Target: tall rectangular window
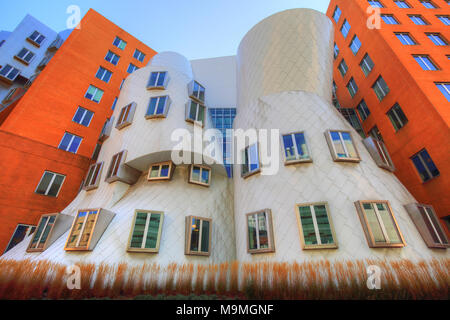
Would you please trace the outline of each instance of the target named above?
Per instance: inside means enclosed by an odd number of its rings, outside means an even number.
[[[383,78],[380,76],[377,80],[372,87],[372,88],[380,101],[382,101],[386,95],[390,92],[390,90]]]
[[[44,251],[45,245],[52,230],[56,220],[57,214],[51,215],[45,215],[41,216],[40,220],[35,233],[26,251],[29,252],[40,252]]]
[[[130,74],[139,69],[138,67],[131,63],[130,62],[129,68],[128,66],[127,72]]]
[[[430,71],[434,71],[439,70],[437,66],[436,66],[428,55],[413,55],[413,56],[417,63],[421,66],[423,70]]]
[[[350,44],[350,48],[354,55],[356,55],[358,53],[361,46],[361,43],[358,37],[355,35],[352,40]]]
[[[345,76],[348,70],[348,67],[344,59],[343,58],[341,62],[338,67],[338,68],[340,72],[343,77]]]
[[[423,182],[429,181],[430,180],[440,175],[440,173],[438,169],[434,163],[426,149],[423,149],[412,157],[411,159],[417,170]]]
[[[86,91],[85,98],[86,98],[97,103],[100,103],[104,93],[104,91],[92,85],[90,85],[87,92]]]
[[[369,245],[370,248],[383,247],[385,248],[390,247],[404,247],[405,243],[389,204],[387,201],[378,201],[374,202],[370,201],[356,201],[355,205]]]
[[[337,244],[335,238],[335,234],[331,220],[327,203],[314,203],[310,204],[297,204],[297,215],[299,228],[301,236],[301,241],[303,249],[328,249],[337,248]]]
[[[112,74],[112,72],[100,66],[96,74],[96,78],[97,78],[107,83],[110,81]]]
[[[92,164],[89,169],[83,187],[83,189],[88,191],[91,190],[98,188],[102,172],[104,162],[99,162],[101,163]]]
[[[55,173],[49,171],[45,171],[35,191],[35,193],[47,196],[56,197],[58,196],[60,190],[65,179],[65,175],[63,175]]]
[[[168,73],[164,71],[165,72],[152,72],[147,86],[148,89],[166,89],[168,81]]]
[[[136,107],[136,103],[133,102],[122,108],[116,124],[116,128],[120,130],[121,129],[127,126],[131,125],[132,122],[134,117]]]
[[[185,253],[187,255],[195,255],[210,256],[211,228],[212,220],[205,218],[190,216],[186,217],[186,230]]]
[[[389,171],[393,172],[395,171],[395,167],[391,159],[388,151],[386,147],[383,142],[370,136],[363,141],[363,142],[376,164],[380,167]]]
[[[148,119],[153,118],[163,118],[167,117],[168,112],[170,105],[171,102],[169,96],[161,96],[157,97],[152,97],[150,100],[146,115],[147,120]]]
[[[420,3],[421,1],[422,5],[429,9],[435,9],[438,7],[435,4],[428,0],[421,0]]]
[[[201,84],[194,80],[189,85],[189,89],[188,87],[189,92],[189,96],[196,101],[204,103],[205,101],[205,87],[201,85]]]
[[[94,114],[93,112],[83,108],[79,106],[72,120],[74,122],[82,125],[87,127],[89,126]]]
[[[113,45],[119,48],[119,49],[124,50],[127,44],[127,43],[118,37],[116,37],[113,43]]]
[[[396,131],[400,130],[403,127],[407,124],[408,120],[398,103],[397,103],[386,113],[389,118]]]
[[[113,156],[109,167],[107,173],[106,177],[106,181],[110,180],[109,179],[117,177],[120,167],[124,161],[125,155],[125,151],[121,151]]]
[[[334,161],[339,161],[360,162],[361,160],[358,152],[351,136],[350,132],[346,131],[340,131],[328,130],[325,134],[327,142],[329,146],[332,157]]]
[[[115,98],[111,108],[113,110],[115,110],[116,104],[117,106],[118,99],[116,96]]]
[[[400,9],[401,8],[411,8],[411,7],[407,2],[402,0],[397,0],[399,1],[394,1]]]
[[[381,17],[384,22],[384,23],[392,25],[396,25],[400,23],[396,20],[396,18],[391,14],[382,14]]]
[[[205,115],[206,107],[192,100],[191,100],[187,103],[186,108],[186,121],[203,126],[205,125]]]
[[[369,114],[370,116],[370,111],[365,101],[363,100],[358,104],[357,109],[357,110],[363,122],[364,121],[368,118]]]
[[[339,49],[336,43],[334,43],[334,59],[336,59],[339,54]]]
[[[135,213],[127,252],[142,252],[157,253],[159,250],[164,217],[164,213],[160,212],[140,210],[136,210]]]
[[[94,231],[95,225],[97,221],[99,210],[91,210],[89,211],[79,211],[75,219],[68,239],[66,245],[66,250],[68,249],[77,250],[75,249],[83,250],[87,250],[89,246],[89,243]]]
[[[444,38],[440,33],[427,33],[427,36],[435,45],[440,46],[445,46],[448,44],[446,40]]]
[[[107,56],[106,54],[105,60],[111,63],[116,66],[117,66],[118,62],[119,62],[120,56],[119,56],[114,53],[110,51],[108,51]]]
[[[344,38],[347,38],[348,35],[351,28],[351,27],[347,20],[344,20],[343,24],[341,28],[341,33],[343,34]]]
[[[356,83],[353,78],[351,78],[347,85],[347,88],[352,98],[355,96],[358,90],[358,85],[357,87]]]
[[[260,171],[259,152],[259,148],[257,143],[255,143],[245,148],[242,152],[242,161],[243,163],[241,169],[241,176],[244,178],[248,177]]]
[[[341,11],[339,7],[337,5],[333,14],[333,18],[336,23],[339,21],[341,15]]]
[[[28,65],[31,61],[34,58],[35,54],[29,50],[25,48],[24,48],[19,51],[19,52],[15,57],[16,59],[25,64]]]
[[[5,67],[4,65],[0,71],[0,77],[1,75],[4,79],[5,78],[10,81],[14,81],[20,73],[20,70],[11,66],[12,65],[6,64]]]
[[[368,134],[375,139],[380,141],[384,141],[380,131],[378,127],[376,125],[370,130],[369,130]]]
[[[138,60],[138,61],[143,62],[146,56],[146,55],[137,49],[136,49],[134,54],[133,57]]]
[[[296,163],[303,162],[310,162],[312,161],[310,153],[307,145],[305,136],[303,132],[294,133],[281,136],[283,137],[284,151],[286,164]]]
[[[369,0],[368,2],[372,7],[383,8],[384,8],[383,4],[379,1],[375,0]]]
[[[366,54],[362,60],[360,64],[360,66],[362,70],[366,77],[368,76],[374,67],[374,63],[368,54]]]
[[[448,15],[437,15],[437,18],[445,25],[449,26],[450,24],[450,16]]]
[[[417,25],[428,25],[429,23],[420,15],[408,15],[411,20]]]
[[[261,211],[253,213],[247,214],[247,223],[248,243],[247,241],[248,249],[248,253],[253,254],[262,253],[275,252],[275,248],[273,232],[272,219],[271,210],[266,209]]]
[[[409,33],[395,33],[396,36],[400,41],[403,45],[415,45],[417,44],[415,40],[411,37]]]
[[[77,153],[79,147],[82,141],[82,138],[73,134],[66,132],[63,137],[58,147],[59,149],[73,153]]]
[[[449,102],[450,102],[450,83],[435,83],[438,89],[439,89]]]

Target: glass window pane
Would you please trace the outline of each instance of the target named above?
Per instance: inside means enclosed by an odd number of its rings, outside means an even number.
[[[156,72],[152,72],[151,75],[149,83],[149,86],[154,86],[152,87],[156,86],[157,79],[158,77],[158,73]]]
[[[257,144],[255,144],[249,147],[250,169],[250,171],[253,171],[258,169],[259,167],[259,161],[258,148]]]
[[[314,245],[318,244],[314,226],[313,219],[310,206],[305,206],[303,207],[299,207],[299,212],[301,220],[302,227],[305,245]]]
[[[432,225],[432,224],[428,218],[428,216],[424,208],[420,206],[418,206],[418,208],[422,216],[422,218],[428,230],[430,235],[432,238],[434,243],[440,243],[439,239]]]
[[[198,167],[194,166],[192,170],[192,173],[191,180],[196,181],[200,181],[200,169],[201,171],[200,167]]]
[[[429,217],[442,243],[447,244],[448,244],[447,238],[443,231],[443,230],[439,221],[438,221],[436,216],[434,212],[429,208],[425,208],[426,212],[428,213],[428,217]]]
[[[43,217],[40,224],[39,225],[37,230],[32,240],[32,243],[31,248],[36,248],[37,243],[41,235],[44,230],[46,224],[49,217]]]
[[[47,226],[44,231],[37,247],[38,248],[42,249],[44,246],[50,232],[54,224],[56,218],[54,217],[56,216],[51,216],[49,219]]]
[[[156,249],[158,238],[161,215],[161,214],[156,213],[152,213],[150,217],[146,241],[145,248],[150,249]]]
[[[189,118],[190,119],[195,121],[196,120],[197,108],[197,104],[191,101],[190,107]]]
[[[49,196],[53,196],[55,197],[57,196],[63,182],[64,178],[64,176],[60,175],[56,175],[56,176],[50,189],[48,193]]]
[[[198,252],[199,251],[200,231],[200,220],[198,219],[192,218],[191,221],[191,227],[190,225],[191,230],[191,234],[190,251]]]
[[[167,98],[165,95],[164,97],[160,97],[158,105],[157,114],[164,114],[164,109]]]
[[[252,250],[258,249],[257,244],[257,237],[256,220],[255,215],[249,215],[248,217],[247,215],[248,223],[248,229],[249,245],[249,249]]]
[[[385,229],[389,238],[390,243],[402,243],[402,241],[396,227],[392,216],[386,204],[384,203],[377,203],[376,205]]]
[[[149,105],[149,106],[148,110],[147,115],[155,115],[156,106],[157,104],[158,98],[154,97],[155,98],[151,98]]]
[[[375,243],[385,243],[386,241],[376,215],[375,211],[373,207],[373,204],[368,203],[364,203],[363,206],[364,211],[368,224],[368,226],[371,231],[374,238]]]
[[[202,171],[202,181],[200,182],[207,184],[209,184],[209,175],[210,171],[207,169],[203,168]]]
[[[420,152],[420,154],[423,160],[431,173],[433,177],[437,176],[441,173],[439,171],[432,160],[430,156],[426,150],[424,150]]]
[[[89,126],[90,122],[92,118],[93,114],[91,111],[85,110],[85,116],[81,124],[85,126]]]
[[[153,178],[157,178],[159,175],[159,170],[160,166],[152,166],[151,171],[150,177]]]
[[[296,158],[293,141],[292,136],[293,135],[284,135],[283,138],[284,143],[286,160],[288,161],[291,160],[295,160]]]
[[[344,149],[343,145],[340,138],[339,132],[332,131],[330,133],[332,141],[333,144],[336,151],[336,156],[340,158],[346,158],[347,156]]]
[[[72,135],[67,133],[65,133],[59,147],[59,149],[65,150],[67,151],[69,144],[72,139]]]
[[[209,240],[210,226],[210,222],[208,221],[203,220],[202,223],[202,229],[201,248],[201,252],[203,252],[207,253],[209,250]]]
[[[258,222],[259,238],[259,242],[260,244],[259,249],[265,249],[269,248],[269,244],[268,231],[266,225],[266,221],[267,217],[265,212],[263,212],[258,214]]]
[[[168,165],[163,165],[161,169],[161,175],[159,176],[164,177],[168,177],[169,175],[169,170],[170,166]]]
[[[80,144],[82,140],[80,137],[74,136],[71,144],[68,150],[67,151],[74,153],[76,153]]]
[[[165,79],[166,75],[166,72],[161,72],[159,75],[157,86],[163,86],[164,84]]]
[[[322,244],[333,244],[334,242],[330,224],[327,213],[326,206],[324,205],[316,205],[318,206],[314,206],[315,215],[321,241]]]
[[[358,156],[354,145],[352,141],[350,133],[346,132],[342,132],[342,136],[350,158],[357,158]]]
[[[96,219],[98,211],[90,211],[87,218],[81,238],[79,245],[79,247],[85,247],[87,246],[93,232]]]
[[[45,194],[50,183],[54,175],[54,174],[49,172],[45,172],[38,187],[36,191],[36,193],[41,194]]]
[[[412,160],[421,178],[424,182],[429,180],[431,178],[424,166],[418,155],[417,155],[413,157]]]
[[[309,157],[308,151],[304,134],[302,133],[296,133],[295,136],[297,151],[300,159],[308,159]]]
[[[130,247],[133,248],[141,248],[142,246],[145,228],[147,219],[147,215],[146,213],[138,212],[136,215],[136,219],[132,236]]]
[[[197,122],[198,121],[203,123],[204,121],[204,117],[205,109],[204,107],[199,105],[199,110]]]

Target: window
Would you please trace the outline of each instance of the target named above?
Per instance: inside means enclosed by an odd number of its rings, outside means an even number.
[[[272,221],[271,210],[266,209],[258,212],[252,213],[246,215],[247,219],[248,245],[248,253],[252,254],[263,253],[275,252],[275,247],[274,242]]]
[[[303,132],[298,133],[294,133],[286,135],[283,135],[283,139],[285,159],[286,164],[305,162],[312,162],[311,156],[307,145],[305,136]]]
[[[119,62],[120,56],[119,56],[114,53],[110,51],[108,51],[107,56],[106,54],[105,60],[111,63],[116,66],[117,66],[118,62]]]
[[[413,56],[417,63],[421,66],[423,70],[430,71],[434,71],[439,70],[438,68],[433,62],[428,55],[413,55]]]
[[[428,25],[429,23],[420,15],[408,15],[411,20],[417,25]]]
[[[347,38],[349,32],[351,28],[351,27],[347,20],[344,20],[343,24],[341,28],[341,33],[343,34],[344,38]]]
[[[411,159],[417,170],[423,182],[426,182],[440,175],[440,173],[430,156],[426,149],[423,149],[418,153],[411,158]]]
[[[395,131],[397,131],[404,127],[407,124],[408,120],[398,103],[397,103],[386,113],[389,118],[391,122],[394,127]]]
[[[73,222],[71,230],[65,246],[66,251],[92,251],[114,216],[114,214],[104,209],[88,209],[86,210],[80,210]]]
[[[20,88],[14,88],[10,90],[2,101],[3,103],[7,103],[11,101],[15,95],[17,91],[18,93]]]
[[[8,243],[8,244],[4,252],[5,253],[12,249],[13,248],[27,237],[35,232],[36,226],[22,224],[18,224],[16,227],[14,232]]]
[[[95,148],[91,157],[92,160],[96,161],[98,158],[99,154],[101,150],[102,144],[98,143],[97,143]]]
[[[29,50],[25,48],[22,48],[19,53],[15,56],[16,60],[18,60],[23,63],[27,65],[30,63],[33,58],[34,58],[35,54]]]
[[[437,33],[427,33],[427,37],[436,45],[439,46],[445,46],[448,44],[446,40],[445,40],[441,34]]]
[[[124,50],[127,44],[127,43],[118,37],[116,37],[113,43],[113,45],[119,48],[119,49]]]
[[[400,41],[403,45],[415,45],[417,44],[415,40],[411,37],[409,33],[395,33],[396,36]]]
[[[339,49],[336,43],[334,43],[334,59],[336,59],[338,57],[339,53]]]
[[[260,172],[259,151],[259,147],[257,143],[256,143],[247,147],[242,151],[243,155],[242,163],[243,162],[241,170],[241,176],[244,178],[248,177],[259,172]]]
[[[113,110],[115,110],[115,108],[117,104],[118,99],[116,96],[115,98],[111,108]]]
[[[368,76],[374,67],[374,63],[368,54],[366,54],[362,60],[360,64],[360,66],[362,70],[366,77]]]
[[[345,76],[348,70],[348,67],[344,59],[343,58],[340,64],[339,63],[338,69],[343,77]]]
[[[112,117],[106,120],[103,127],[98,139],[101,142],[105,141],[109,137],[111,133],[114,120],[114,116],[112,116]]]
[[[87,92],[86,91],[85,98],[86,98],[97,103],[100,103],[104,93],[104,91],[92,85],[90,85]]]
[[[122,90],[123,86],[125,82],[125,80],[124,78],[121,82],[119,89],[120,90]]]
[[[143,62],[146,56],[146,55],[137,49],[136,49],[134,54],[133,57],[138,60],[138,61]]]
[[[175,168],[175,166],[172,161],[167,161],[169,162],[156,163],[151,165],[148,175],[148,181],[152,181],[169,180],[172,178]]]
[[[125,164],[127,154],[127,150],[123,150],[112,157],[106,176],[105,181],[110,184],[119,181],[131,185],[135,184],[142,174],[142,172],[132,167]]]
[[[437,15],[437,18],[445,25],[449,26],[450,24],[450,16],[448,15]]]
[[[100,179],[102,172],[104,162],[99,162],[101,163],[92,164],[89,169],[85,181],[83,188],[83,189],[87,191],[92,190],[98,188],[100,181]]]
[[[148,211],[142,210],[136,210],[135,213],[127,251],[130,252],[142,252],[155,253],[159,252],[160,242],[163,224],[164,214],[163,212]]]
[[[381,141],[370,136],[370,137],[366,138],[363,142],[376,164],[381,168],[394,172],[395,171],[395,167],[390,156],[385,144]]]
[[[382,101],[386,95],[390,92],[390,90],[387,85],[383,78],[380,76],[372,87],[372,88],[380,101]]]
[[[152,72],[147,87],[147,89],[160,89],[164,90],[166,89],[169,78],[167,72]]]
[[[100,67],[97,73],[96,74],[96,78],[97,78],[107,83],[108,83],[111,78],[112,74],[112,72],[108,70],[103,68],[104,67]]]
[[[10,82],[14,81],[20,73],[20,70],[15,68],[10,65],[6,64],[0,71],[0,75],[1,77],[6,79]]]
[[[355,204],[369,247],[374,248],[380,247],[384,248],[391,247],[404,247],[405,243],[389,204],[387,201],[378,201],[374,202],[370,201],[357,201]]]
[[[337,161],[360,162],[361,160],[358,152],[351,136],[350,132],[346,131],[342,131],[328,130],[325,134],[330,150],[333,160]]]
[[[367,133],[375,139],[380,141],[384,141],[380,131],[379,130],[379,129],[376,125]]]
[[[436,5],[434,5],[431,1],[421,0],[420,2],[427,8],[431,9],[435,9],[437,8]]]
[[[337,5],[333,14],[333,18],[336,23],[339,21],[341,15],[341,11],[339,7]]]
[[[60,190],[65,179],[65,176],[63,175],[47,171],[45,171],[35,191],[35,193],[47,196],[56,197],[58,196]]]
[[[396,25],[400,23],[396,20],[396,18],[391,14],[382,14],[381,17],[384,22],[384,23],[392,25]]]
[[[439,89],[449,102],[450,102],[450,83],[435,83],[438,89]]]
[[[111,161],[110,166],[107,173],[107,179],[114,177],[117,175],[119,168],[122,162],[122,159],[124,155],[124,151],[121,152],[114,155]]]
[[[347,88],[352,98],[355,96],[358,90],[356,83],[353,78],[351,78],[347,85]]]
[[[129,68],[128,66],[127,72],[130,74],[139,69],[139,68],[131,63],[130,62]]]
[[[155,118],[163,118],[167,117],[167,116],[171,102],[171,99],[167,96],[161,96],[157,97],[152,97],[150,100],[146,115],[146,119]]]
[[[187,255],[193,255],[210,256],[211,228],[212,220],[210,219],[191,216],[187,216],[186,219],[186,230],[185,253]]]
[[[204,103],[205,101],[205,88],[196,81],[192,81],[189,85],[188,89],[189,93],[189,96],[196,101]]]
[[[127,126],[131,125],[132,122],[134,117],[136,107],[136,103],[134,102],[133,102],[122,108],[118,119],[116,124],[116,128],[120,130],[121,129],[125,128]]]
[[[327,203],[314,203],[310,204],[298,204],[297,207],[298,210],[297,215],[302,247],[304,249],[328,249],[337,248],[335,233],[332,224]]]
[[[205,111],[206,107],[194,101],[195,100],[191,100],[187,103],[186,108],[186,121],[203,126],[204,126],[205,122]]]
[[[401,0],[397,1],[394,1],[400,9],[401,8],[411,8],[411,7],[406,1],[402,1]]]
[[[39,31],[35,31],[26,39],[34,45],[38,47],[42,44],[45,39],[45,36],[38,32]]]
[[[197,165],[190,165],[189,183],[205,186],[210,186],[211,180],[211,168],[205,166]]]
[[[404,206],[413,221],[415,225],[425,242],[429,248],[444,248],[450,247],[448,239],[437,216],[436,215],[432,206],[421,204],[414,203]]]
[[[46,250],[57,239],[70,228],[73,218],[74,217],[66,215],[60,214],[45,214],[47,215],[42,215],[38,224],[36,231],[29,244],[26,252],[42,252]]]
[[[59,149],[73,153],[77,153],[79,147],[82,141],[82,138],[73,134],[66,132],[63,137],[58,147]]]
[[[362,120],[363,121],[364,121],[369,117],[370,113],[370,111],[365,101],[363,100],[358,104],[357,109],[357,110]]]
[[[358,37],[355,35],[352,40],[350,44],[350,48],[352,51],[355,56],[358,52],[361,46],[361,43]]]
[[[89,126],[94,114],[94,113],[88,110],[81,107],[78,107],[78,108],[72,120],[72,121],[87,127]]]
[[[368,2],[372,7],[383,8],[384,8],[383,4],[380,1],[370,0]]]

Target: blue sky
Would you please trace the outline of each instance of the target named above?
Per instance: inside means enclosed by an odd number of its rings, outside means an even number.
[[[315,9],[325,13],[330,0],[127,0],[31,0],[9,1],[1,0],[2,4],[2,12],[7,12],[0,21],[0,30],[12,31],[15,27],[27,13],[33,16],[57,31],[66,30],[66,21],[68,17],[66,10],[69,5],[76,5],[81,8],[82,17],[91,7],[157,51],[175,51],[184,55],[189,59],[195,59],[230,55],[234,55],[241,40],[248,30],[261,20],[275,13],[286,9],[303,7]]]

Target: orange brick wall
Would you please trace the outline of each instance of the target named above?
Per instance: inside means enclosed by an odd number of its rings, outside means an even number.
[[[434,0],[440,9],[427,9],[417,0],[406,1],[414,8],[401,10],[392,0],[382,0],[381,14],[393,14],[400,24],[396,25],[387,25],[381,21],[381,29],[368,29],[366,25],[368,2],[364,0],[331,0],[327,14],[335,24],[335,41],[341,51],[334,64],[334,80],[338,88],[337,97],[343,108],[355,108],[363,98],[372,114],[362,123],[366,134],[376,125],[380,131],[397,169],[396,174],[399,179],[409,190],[419,202],[433,205],[439,217],[450,216],[450,198],[448,194],[450,187],[450,104],[433,82],[450,82],[450,64],[446,55],[450,53],[449,46],[436,46],[426,37],[425,32],[440,32],[446,39],[450,39],[449,27],[444,25],[436,16],[450,14],[449,5],[443,0]],[[410,158],[425,147],[440,171],[440,176],[423,184]],[[409,122],[397,133],[386,114],[395,103],[399,103]],[[442,70],[436,71],[424,71],[413,58],[411,54],[428,54]],[[390,93],[380,102],[371,87],[380,74],[390,89]],[[420,45],[414,46],[403,46],[393,32],[409,32]],[[376,66],[366,78],[359,65],[366,52],[371,58]],[[420,14],[431,24],[426,26],[416,25],[409,19],[408,14]],[[355,57],[349,47],[351,41],[355,33],[363,44]],[[352,76],[360,89],[353,99],[350,95],[346,86]],[[350,70],[343,78],[337,68],[343,57]],[[350,32],[345,40],[340,30],[345,18],[351,25]],[[337,4],[343,13],[336,25],[332,17]]]

